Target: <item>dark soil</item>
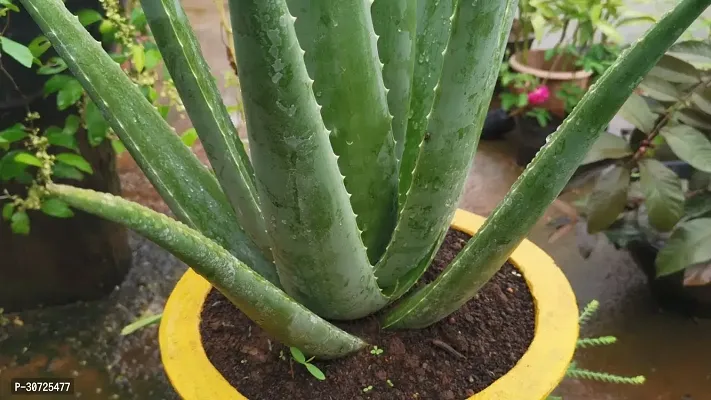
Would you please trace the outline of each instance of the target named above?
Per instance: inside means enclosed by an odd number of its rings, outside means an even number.
[[[401,331],[380,331],[377,316],[355,321],[334,323],[339,327],[362,338],[384,351],[380,355],[371,354],[371,347],[344,359],[314,362],[326,375],[326,381],[319,381],[310,375],[304,367],[291,360],[289,349],[276,343],[214,289],[208,296],[203,310],[200,331],[207,356],[224,377],[250,400],[271,399],[334,399],[380,399],[384,400],[439,399],[464,399],[482,390],[509,371],[523,355],[533,339],[535,322],[533,301],[525,281],[509,262],[480,291],[478,295],[449,317],[425,329]],[[470,235],[451,229],[423,281],[432,281],[463,248]]]

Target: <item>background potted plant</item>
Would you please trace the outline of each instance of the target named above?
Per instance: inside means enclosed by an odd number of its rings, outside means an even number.
[[[335,397],[368,393],[376,386],[349,378],[351,372],[369,370],[330,363],[342,379],[317,383],[307,377],[326,378],[314,358],[372,362],[381,353],[347,330],[381,312],[375,335],[398,337],[414,330],[458,322],[454,313],[474,299],[510,259],[516,265],[504,275],[511,283],[515,276],[528,281],[537,318],[528,320],[535,337],[523,355],[510,358],[517,365],[497,380],[477,388],[476,398],[545,398],[565,374],[577,340],[577,308],[570,287],[549,258],[524,237],[559,194],[603,128],[629,96],[636,81],[652,67],[642,61],[659,59],[678,33],[710,5],[711,0],[683,0],[603,75],[598,90],[590,90],[487,220],[456,209],[473,156],[513,16],[511,2],[429,2],[426,11],[404,18],[412,29],[405,33],[421,45],[403,70],[412,74],[410,112],[390,114],[387,107],[396,74],[382,74],[375,32],[388,44],[403,33],[392,20],[401,14],[372,10],[362,2],[312,2],[303,7],[281,0],[230,0],[236,57],[249,136],[251,159],[242,148],[180,4],[171,0],[143,2],[148,21],[214,169],[214,174],[201,165],[137,88],[94,41],[59,0],[22,1],[81,81],[179,221],[116,196],[54,183],[46,184],[48,198],[123,224],[155,241],[191,266],[168,303],[161,325],[161,346],[167,373],[183,398],[239,398],[238,390],[256,398],[286,392],[294,398],[309,398],[327,386]],[[261,362],[290,369],[285,354],[304,367],[298,381],[268,379],[268,386],[252,386],[255,370],[227,381],[224,355],[233,365],[247,364],[239,354],[265,355],[254,347],[216,353],[208,360],[200,330],[223,331],[234,326],[250,337],[259,336],[269,356]],[[415,378],[400,386],[407,399],[420,392],[472,396],[465,388],[453,385],[452,359],[441,363],[449,379],[423,388]],[[450,233],[450,226],[459,231],[458,254],[422,286],[415,286]],[[395,134],[395,117],[414,124],[407,137]],[[387,376],[373,371],[379,387],[389,388]],[[417,155],[414,169],[401,168],[411,154]],[[441,345],[453,357],[465,356],[450,344]],[[204,324],[207,313],[216,311],[216,321]],[[402,139],[405,148],[400,158],[395,144]],[[499,294],[518,292],[510,285]],[[456,379],[470,382],[465,371]],[[420,14],[421,29],[413,29]],[[403,362],[394,368],[414,368]],[[515,324],[524,319],[504,318]]]
[[[697,316],[711,316],[711,140],[711,72],[697,68],[682,59],[688,57],[711,57],[711,45],[706,41],[693,40],[676,43],[639,84],[638,93],[633,95],[620,110],[620,115],[636,128],[622,136],[603,134],[594,145],[585,163],[603,168],[584,208],[589,233],[603,232],[615,245],[628,251],[647,277],[652,290],[663,306]]]
[[[27,12],[16,2],[8,0],[0,5],[1,44],[0,99],[0,204],[3,222],[0,226],[0,251],[4,255],[0,265],[0,306],[9,311],[44,305],[56,305],[79,300],[92,300],[110,293],[123,279],[132,263],[126,230],[120,226],[83,212],[75,213],[56,201],[41,202],[41,189],[49,180],[120,195],[120,184],[116,169],[115,155],[123,151],[120,140],[115,136],[101,113]],[[140,87],[152,103],[165,116],[176,101],[161,99],[155,88],[170,91],[169,81],[162,83],[160,54],[150,36],[141,7],[116,1],[82,1],[70,0],[66,4],[78,17],[81,22]],[[51,168],[42,168],[42,162],[50,157],[56,160]]]

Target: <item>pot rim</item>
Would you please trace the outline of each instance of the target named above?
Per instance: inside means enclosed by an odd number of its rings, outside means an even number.
[[[528,349],[511,370],[480,392],[472,396],[467,400],[532,400],[545,399],[563,379],[574,354],[579,333],[577,301],[569,282],[552,258],[528,239],[524,239],[509,258],[525,278],[534,300],[536,326],[533,340]],[[159,342],[162,361],[166,374],[177,393],[185,400],[220,399],[248,399],[232,386],[209,361],[202,345],[199,328],[202,306],[213,286],[191,269],[188,270],[179,281],[167,301],[159,328]],[[456,229],[472,235],[483,225],[485,218],[458,208],[455,214],[451,226]]]
[[[521,73],[526,73],[542,79],[549,79],[567,81],[583,79],[589,79],[593,74],[593,72],[582,70],[578,70],[573,72],[559,71],[550,71],[532,67],[523,63],[518,59],[521,53],[515,53],[510,57],[509,62],[513,69]],[[540,53],[546,51],[544,50],[537,49],[528,51],[532,53]]]

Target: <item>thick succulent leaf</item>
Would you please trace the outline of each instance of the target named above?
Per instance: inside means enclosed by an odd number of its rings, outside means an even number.
[[[412,184],[398,219],[398,224],[385,253],[374,269],[381,287],[402,286],[407,284],[397,280],[422,265],[422,261],[429,256],[432,245],[439,239],[450,222],[458,204],[477,146],[512,23],[515,4],[513,0],[488,2],[463,2],[459,4],[452,26],[451,36],[445,52],[441,76],[435,90],[435,98],[432,109],[427,118],[427,136],[423,142],[413,175]]]
[[[331,145],[338,156],[338,164],[345,179],[346,188],[351,195],[351,201],[371,263],[375,263],[385,249],[395,224],[397,209],[397,161],[387,94],[383,80],[382,65],[378,56],[377,38],[374,32],[370,9],[371,2],[362,0],[287,0],[291,12],[296,18],[295,26],[300,44],[305,52],[304,58],[310,77],[314,79],[313,88],[326,127],[330,132]]]
[[[396,142],[396,157],[400,160],[403,153],[409,113],[411,85],[415,63],[416,47],[417,19],[418,0],[375,0],[371,7],[371,11],[375,32],[378,36],[378,54],[383,65],[383,78],[385,86],[388,90],[387,94],[389,110],[393,117],[392,125],[393,135]]]
[[[636,94],[632,94],[619,110],[619,115],[638,129],[645,133],[651,132],[654,127],[657,117],[653,112],[645,100],[640,96]]]
[[[705,192],[688,198],[685,203],[684,212],[684,219],[693,219],[701,217],[711,217],[711,192]]]
[[[408,121],[403,151],[400,161],[399,172],[398,201],[399,210],[403,206],[412,182],[413,173],[427,127],[427,117],[432,109],[435,95],[435,88],[442,71],[444,51],[447,45],[450,35],[452,17],[457,0],[417,0],[417,30],[415,54],[415,61],[412,82]]]
[[[659,252],[655,261],[656,271],[658,277],[664,276],[681,271],[690,266],[711,261],[711,218],[700,218],[685,222],[678,227],[673,233],[671,237],[665,245]]]
[[[698,170],[706,172],[711,172],[711,142],[707,136],[690,126],[684,125],[677,125],[672,127],[666,127],[661,130],[661,134],[664,138],[671,149],[679,158],[685,161]]]
[[[614,223],[625,208],[628,196],[628,192],[630,181],[631,170],[624,166],[614,166],[601,174],[598,179],[589,197],[586,205],[587,227],[588,233],[597,233],[606,229]]]
[[[656,100],[666,102],[676,102],[681,96],[680,90],[671,83],[667,81],[654,76],[648,76],[644,78],[639,87],[642,91],[644,95]]]
[[[210,69],[201,52],[199,43],[179,2],[171,0],[142,0],[143,9],[152,33],[160,49],[163,59],[189,115],[223,190],[229,199],[241,226],[261,249],[266,256],[271,257],[265,224],[259,208],[252,167],[238,133],[222,100],[221,95]]]
[[[70,186],[53,184],[49,186],[50,194],[75,208],[126,226],[149,239],[168,251],[184,262],[221,292],[254,322],[285,345],[297,347],[310,355],[326,358],[340,357],[360,349],[366,345],[363,341],[339,329],[308,310],[277,287],[259,275],[223,248],[200,233],[167,216],[116,196]]]
[[[649,76],[660,78],[669,82],[691,84],[696,83],[700,81],[700,76],[698,70],[692,65],[682,60],[667,54],[666,53],[649,73]]]
[[[446,317],[475,296],[478,291],[501,267],[559,194],[578,167],[599,135],[648,71],[687,27],[711,4],[711,0],[683,0],[641,39],[625,50],[621,56],[596,82],[569,116],[540,151],[512,187],[510,191],[448,268],[433,282],[402,299],[398,305],[386,315],[383,326],[391,328],[418,328],[428,326]]]
[[[617,135],[612,134],[608,132],[602,132],[601,134],[595,142],[582,163],[582,165],[589,164],[608,159],[618,159],[626,157],[632,154],[632,152],[629,145],[625,139]]]
[[[236,223],[236,216],[216,179],[180,140],[167,123],[120,67],[89,34],[74,15],[67,10],[62,0],[48,0],[40,2],[23,0],[24,6],[80,82],[144,173],[176,216],[183,222],[219,243],[272,282],[278,282],[274,266]]]
[[[363,317],[382,307],[388,301],[380,292],[359,233],[348,195],[315,98],[294,29],[294,19],[290,14],[285,0],[230,0],[234,41],[250,147],[259,196],[270,236],[275,244],[273,252],[282,285],[291,296],[321,316],[333,319],[349,319]]]
[[[646,158],[639,161],[640,177],[640,184],[645,197],[645,203],[649,219],[649,223],[658,230],[664,232],[671,231],[684,214],[684,208],[685,198],[682,189],[681,180],[677,175],[658,160],[650,158]]]

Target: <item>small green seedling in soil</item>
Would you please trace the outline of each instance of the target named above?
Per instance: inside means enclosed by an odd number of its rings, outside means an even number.
[[[373,388],[373,386],[371,385],[363,389],[363,392],[366,393],[370,392]]]
[[[383,353],[383,349],[379,348],[377,347],[379,346],[374,346],[373,349],[371,349],[370,353],[377,356]]]
[[[305,366],[309,373],[311,373],[316,379],[321,380],[325,380],[325,376],[323,372],[319,368],[309,362],[315,358],[313,356],[308,360],[306,360],[305,356],[299,349],[294,347],[289,347],[293,358],[296,362]]]
[[[386,382],[390,387],[394,387],[394,385],[390,379],[387,379]]]

